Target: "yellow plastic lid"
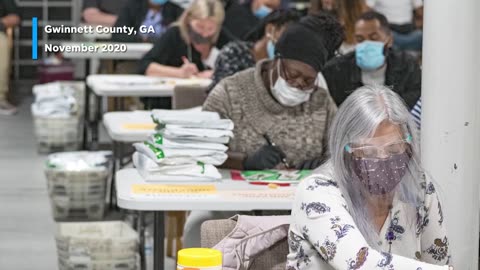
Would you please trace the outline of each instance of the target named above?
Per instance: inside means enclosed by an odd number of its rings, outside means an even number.
[[[178,264],[182,266],[189,267],[209,267],[222,266],[222,254],[219,250],[204,248],[189,248],[187,249],[183,249],[178,252]]]

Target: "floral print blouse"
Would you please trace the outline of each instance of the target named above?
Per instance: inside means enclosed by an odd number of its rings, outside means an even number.
[[[415,208],[398,200],[394,200],[393,207],[382,228],[378,239],[379,251],[371,248],[356,226],[345,201],[337,182],[330,176],[331,167],[325,166],[319,172],[312,175],[299,185],[292,211],[292,222],[289,233],[289,254],[287,260],[287,270],[309,269],[322,270],[386,269],[391,270],[409,269],[414,270],[447,270],[450,258],[449,245],[443,221],[443,214],[434,185],[424,176],[422,186],[425,192],[424,203],[422,207]],[[391,253],[388,253],[390,245],[387,239],[388,234],[392,234]]]

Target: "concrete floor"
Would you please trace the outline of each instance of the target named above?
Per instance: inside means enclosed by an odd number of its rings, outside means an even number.
[[[54,222],[52,218],[43,171],[43,164],[45,157],[37,154],[30,113],[30,106],[31,98],[27,98],[21,105],[18,115],[12,116],[0,116],[0,269],[31,270],[29,269],[47,270],[57,269],[55,244],[53,236],[54,228]]]
[[[46,182],[43,172],[45,157],[37,153],[32,121],[30,113],[30,105],[33,99],[28,93],[31,88],[27,88],[23,93],[22,101],[19,107],[19,113],[14,116],[0,116],[0,270],[54,270],[58,269],[56,258],[56,249],[54,239],[55,224],[52,217],[46,186]],[[167,257],[165,270],[175,269],[175,261]]]

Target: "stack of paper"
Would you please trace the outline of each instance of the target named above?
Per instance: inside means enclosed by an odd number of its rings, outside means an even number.
[[[221,119],[217,113],[210,112],[173,111],[167,110],[153,110],[152,117],[157,126],[157,133],[153,135],[145,142],[134,144],[136,151],[133,157],[134,164],[144,178],[148,181],[211,181],[220,180],[221,176],[215,166],[221,165],[226,161],[228,148],[226,145],[233,136],[233,121]]]
[[[77,113],[78,107],[77,102],[75,96],[75,90],[72,86],[64,84],[57,82],[54,83],[46,84],[44,89],[41,89],[44,91],[34,91],[35,100],[31,106],[32,113],[34,116],[49,117],[69,117]]]

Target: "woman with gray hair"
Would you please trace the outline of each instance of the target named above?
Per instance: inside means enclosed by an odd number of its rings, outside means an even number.
[[[290,250],[287,269],[397,269],[454,269],[449,264],[450,254],[441,205],[433,182],[425,173],[420,162],[419,141],[417,137],[417,129],[411,115],[398,95],[384,86],[365,86],[352,93],[338,110],[330,130],[329,145],[329,160],[307,179],[299,185],[292,211],[292,222],[289,234],[289,244]]]

